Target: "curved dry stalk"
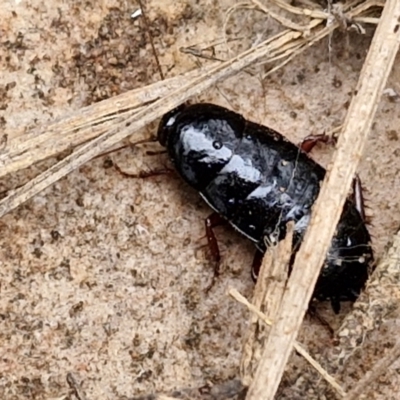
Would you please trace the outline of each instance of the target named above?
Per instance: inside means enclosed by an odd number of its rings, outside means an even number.
[[[271,63],[285,57],[285,60],[278,64],[268,71],[263,77],[263,80],[269,75],[281,68],[297,56],[323,38],[327,36],[340,26],[339,21],[331,14],[324,13],[324,19],[320,13],[321,19],[317,18],[313,19],[306,27],[299,27],[293,31],[289,29],[277,34],[284,35],[289,32],[298,33],[292,37],[294,39],[285,46],[281,48],[279,53],[273,56],[272,53],[268,59],[262,61],[261,64]],[[360,4],[358,0],[343,6],[342,14],[342,18],[347,21],[353,21],[358,23],[365,22],[377,23],[380,19],[367,19],[360,16],[364,13],[374,7],[383,7],[385,3],[380,0],[369,0]],[[269,14],[269,10],[256,0],[254,4],[245,2],[236,4],[227,10],[223,26],[223,33],[226,47],[230,50],[227,44],[226,31],[227,26],[230,16],[237,10],[241,8],[254,9],[260,6],[263,11]],[[330,22],[323,27],[319,26],[326,20]],[[281,23],[287,27],[291,27],[282,20]],[[300,10],[298,14],[307,15],[302,12]],[[278,0],[278,5],[282,6],[280,0]]]
[[[264,5],[258,0],[251,0],[252,3],[263,12],[270,16],[282,25],[289,29],[302,32],[309,32],[315,24],[301,25],[293,22],[289,19],[282,16],[274,12]],[[318,23],[322,22],[323,18],[318,18],[314,17]],[[325,19],[328,18],[329,14],[323,13],[326,15]],[[297,7],[289,6],[291,8],[295,8]],[[286,6],[288,4],[282,3]]]

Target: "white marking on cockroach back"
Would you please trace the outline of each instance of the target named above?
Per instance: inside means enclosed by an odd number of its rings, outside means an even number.
[[[285,219],[288,221],[296,219],[299,213],[303,213],[303,209],[302,206],[296,205],[292,207],[287,214]],[[304,216],[296,223],[298,224],[300,223],[299,227],[300,227],[298,230],[301,228],[303,228],[300,222]],[[295,224],[295,230],[296,228],[297,224],[296,226]]]
[[[273,177],[272,182],[262,184],[256,188],[247,196],[246,201],[247,199],[256,198],[264,198],[276,188],[277,184],[277,182],[275,178],[274,179]]]
[[[165,125],[166,127],[170,127],[171,126],[175,123],[176,119],[176,117],[175,116],[171,116],[173,117],[169,118]]]
[[[256,168],[254,166],[249,160],[242,157],[238,155],[233,155],[230,160],[223,168],[220,173],[222,174],[231,173],[236,173],[237,176],[243,179],[248,181],[255,182],[261,181],[261,172]]]
[[[203,130],[197,129],[190,125],[183,128],[181,132],[181,140],[182,146],[184,150],[184,154],[187,155],[191,152],[205,153],[205,156],[201,158],[201,161],[207,163],[211,163],[215,160],[224,160],[228,161],[232,156],[233,152],[227,147],[223,145],[220,149],[216,149],[213,145],[215,139],[212,135],[208,136]]]
[[[310,218],[310,214],[305,214],[300,220],[296,222],[295,227],[295,231],[298,232],[304,232],[307,227],[309,223]]]

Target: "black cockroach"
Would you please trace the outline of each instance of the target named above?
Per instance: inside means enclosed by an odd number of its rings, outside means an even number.
[[[245,120],[241,115],[216,105],[201,103],[181,106],[165,115],[161,120],[158,131],[158,140],[166,149],[177,171],[188,184],[198,191],[207,204],[242,234],[255,243],[259,251],[265,252],[268,242],[281,240],[285,235],[287,221],[294,221],[295,225],[293,244],[294,253],[298,248],[310,219],[311,209],[320,189],[320,182],[324,179],[325,170],[304,152],[277,132],[264,126]],[[340,301],[355,301],[369,276],[373,257],[370,236],[363,219],[354,202],[347,199],[326,259],[315,288],[314,297],[319,300],[330,300],[335,313],[340,311]],[[214,223],[208,221],[209,228]],[[258,270],[252,270],[257,276]]]

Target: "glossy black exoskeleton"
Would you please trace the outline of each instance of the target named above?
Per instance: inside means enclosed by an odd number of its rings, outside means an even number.
[[[297,250],[310,218],[311,208],[318,194],[325,170],[300,149],[273,130],[246,120],[240,115],[222,107],[210,104],[195,104],[190,106],[182,106],[165,115],[161,121],[158,132],[158,141],[165,147],[177,171],[189,185],[196,189],[207,203],[241,233],[254,242],[260,251],[265,252],[268,241],[281,240],[285,235],[287,221],[295,221],[293,248]],[[340,301],[354,301],[358,296],[368,277],[373,255],[370,243],[370,236],[363,220],[354,204],[347,200],[324,266],[317,282],[313,296],[319,300],[330,300],[335,313],[340,310]]]

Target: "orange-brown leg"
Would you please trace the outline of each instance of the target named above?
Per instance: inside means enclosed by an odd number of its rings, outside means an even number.
[[[220,260],[221,260],[219,248],[217,240],[213,229],[217,226],[221,225],[226,223],[226,220],[221,217],[218,213],[214,212],[205,219],[205,230],[209,249],[210,249],[211,256],[214,262],[214,278],[218,277],[219,273]]]
[[[324,134],[319,134],[317,135],[310,135],[304,138],[302,142],[301,142],[299,146],[304,152],[309,153],[315,146],[318,143],[332,144],[336,142],[336,140],[331,136]]]

